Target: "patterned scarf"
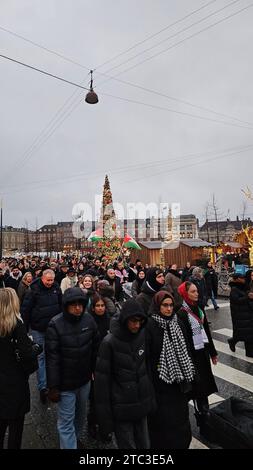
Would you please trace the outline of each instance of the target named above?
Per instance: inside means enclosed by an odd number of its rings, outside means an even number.
[[[193,312],[187,303],[184,301],[182,305],[182,308],[186,311],[188,315],[188,319],[191,327],[193,338],[194,349],[199,350],[204,348],[204,344],[209,342],[205,331],[203,327],[204,318],[204,314],[202,310],[199,308],[199,317],[193,313]]]
[[[194,380],[195,370],[187,349],[186,343],[181,329],[178,323],[176,315],[166,321],[166,320],[157,314],[153,314],[152,317],[159,325],[164,330],[162,351],[160,355],[158,367],[159,373],[159,378],[167,383],[172,384],[172,383],[191,382]]]

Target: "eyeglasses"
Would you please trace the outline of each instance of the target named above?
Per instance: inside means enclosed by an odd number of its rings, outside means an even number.
[[[171,302],[170,304],[166,303],[162,303],[161,306],[163,306],[165,308],[173,308],[173,304]]]

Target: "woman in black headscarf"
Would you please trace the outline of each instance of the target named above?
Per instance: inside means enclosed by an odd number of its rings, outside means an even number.
[[[162,270],[158,268],[151,268],[147,271],[146,278],[141,288],[141,292],[136,298],[137,302],[141,305],[144,310],[147,315],[153,298],[156,293],[163,287],[164,283],[164,275]]]
[[[132,297],[135,298],[136,298],[138,294],[140,294],[143,283],[145,279],[145,273],[144,269],[142,269],[137,272],[137,274],[136,278],[132,283],[131,289]]]
[[[189,351],[184,331],[184,327],[174,312],[174,300],[171,294],[162,290],[155,294],[150,312],[150,316],[146,327],[147,349],[147,361],[150,367],[150,373],[156,396],[157,408],[155,414],[150,415],[148,420],[151,445],[152,449],[164,448],[185,449],[189,447],[191,440],[191,430],[189,418],[188,397],[187,393],[191,389],[195,374],[194,366]]]

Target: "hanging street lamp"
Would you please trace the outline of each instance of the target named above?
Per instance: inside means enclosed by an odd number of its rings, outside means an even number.
[[[99,102],[98,97],[96,93],[94,92],[93,87],[93,70],[90,70],[91,77],[90,84],[90,89],[88,93],[86,94],[85,101],[90,104],[95,104]]]

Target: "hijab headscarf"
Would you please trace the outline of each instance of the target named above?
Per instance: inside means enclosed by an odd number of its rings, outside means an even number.
[[[161,289],[162,285],[161,283],[157,282],[156,278],[158,275],[163,273],[163,271],[161,269],[157,268],[149,268],[146,275],[146,282],[149,287],[154,291],[157,292]]]
[[[172,295],[165,291],[160,291],[154,295],[155,314],[153,313],[152,318],[159,326],[163,331],[163,342],[158,364],[159,378],[163,381],[169,384],[175,383],[192,382],[194,379],[195,370],[191,359],[189,355],[185,339],[176,315],[172,313],[172,315],[168,316],[161,315],[160,311],[160,307],[165,298],[170,298],[174,304],[174,300]]]
[[[206,335],[205,331],[203,327],[204,319],[204,314],[198,305],[197,302],[193,301],[189,298],[188,293],[186,289],[186,281],[178,287],[178,291],[184,300],[183,303],[182,308],[187,312],[188,318],[189,323],[191,327],[194,347],[195,350],[203,349],[205,343],[208,343],[208,339]],[[192,284],[194,283],[189,283]]]
[[[178,287],[178,292],[183,299],[188,305],[194,306],[198,305],[196,304],[198,303],[193,301],[189,298],[188,293],[186,288],[186,282],[188,283],[190,282],[188,281],[184,282]]]

